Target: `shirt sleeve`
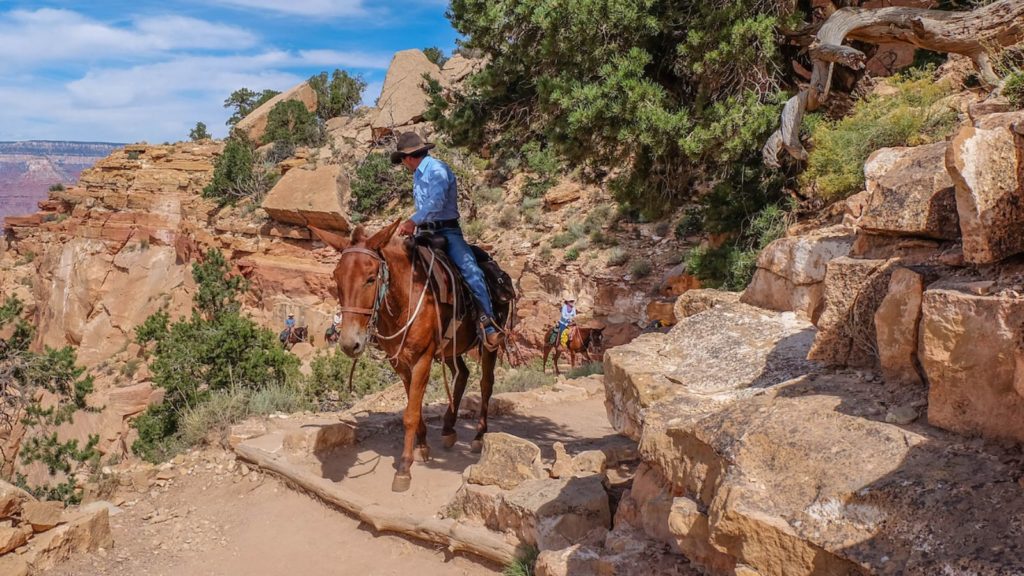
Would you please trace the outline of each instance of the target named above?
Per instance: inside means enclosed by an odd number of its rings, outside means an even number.
[[[424,172],[418,184],[414,188],[414,197],[417,210],[410,219],[418,225],[431,220],[430,215],[440,213],[444,206],[446,192],[449,185],[447,171],[431,169]]]

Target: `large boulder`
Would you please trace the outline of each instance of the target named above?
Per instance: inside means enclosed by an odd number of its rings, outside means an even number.
[[[397,52],[394,56],[387,72],[381,94],[378,100],[378,110],[371,123],[375,136],[381,136],[396,128],[420,122],[429,105],[429,97],[424,87],[424,73],[443,83],[443,77],[439,68],[425,56],[418,48]]]
[[[482,451],[479,462],[467,468],[467,481],[473,484],[498,486],[505,489],[514,488],[524,481],[546,477],[541,466],[540,450],[537,445],[527,440],[505,433],[489,433],[484,435]]]
[[[979,434],[989,437],[1024,442],[1024,354],[1020,347],[1024,314],[1024,300],[1013,293],[975,294],[971,283],[942,282],[934,285],[924,292],[920,333],[920,361],[929,383],[928,419],[931,424],[965,434]]]
[[[822,309],[826,266],[829,261],[849,253],[854,238],[851,229],[841,226],[835,226],[804,235],[781,238],[768,245],[758,256],[757,268],[751,283],[742,294],[741,301],[748,304],[778,311],[793,311],[813,322],[820,316]]]
[[[273,188],[262,203],[262,207],[271,218],[280,222],[302,226],[311,226],[331,230],[347,231],[350,225],[346,217],[350,191],[348,178],[343,173],[340,165],[325,164],[313,169],[293,169],[287,172]]]
[[[444,63],[441,71],[446,81],[451,85],[459,83],[468,76],[483,69],[485,65],[485,60],[468,58],[460,54],[455,54]]]
[[[714,399],[778,383],[811,370],[814,364],[804,359],[814,335],[813,326],[790,313],[781,315],[740,303],[722,301],[704,311],[681,319],[668,334],[653,333],[640,336],[632,342],[606,351],[604,363],[606,404],[609,419],[616,430],[634,439],[639,439],[647,418],[658,405],[666,404],[666,413],[688,409],[675,403],[680,402],[692,407],[714,404]]]
[[[918,326],[921,315],[922,296],[924,288],[924,276],[907,268],[898,268],[892,274],[887,292],[874,315],[877,346],[881,368],[887,382],[906,384],[922,384],[917,369]]]
[[[870,367],[877,366],[875,314],[887,292],[895,260],[871,260],[842,257],[828,262],[825,283],[825,308],[817,323],[818,333],[807,358],[832,366],[849,366]]]
[[[85,552],[94,552],[100,549],[110,549],[113,545],[113,538],[110,530],[109,515],[110,504],[106,502],[96,502],[65,512],[60,525],[53,529],[37,535],[30,541],[28,549],[23,556],[34,571],[44,571],[70,558],[73,554]]]
[[[258,144],[263,144],[263,137],[266,130],[268,117],[272,109],[279,103],[292,100],[296,100],[302,103],[308,111],[315,112],[318,103],[317,94],[307,82],[302,82],[269,100],[251,112],[236,124],[235,128],[247,135],[249,139]]]
[[[1012,519],[1024,511],[1020,485],[1006,480],[1011,468],[988,455],[961,448],[958,440],[906,429],[874,419],[879,410],[877,385],[852,376],[809,376],[737,401],[699,420],[682,417],[669,425],[667,434],[674,444],[661,445],[671,469],[670,492],[689,496],[698,506],[676,506],[676,522],[689,519],[696,538],[704,534],[700,510],[707,510],[709,540],[715,549],[756,570],[761,576],[855,574],[936,574],[954,562],[963,573],[1010,574],[1024,570],[1024,559],[1007,549],[1005,539],[1015,539]],[[962,528],[978,521],[991,528],[971,543],[964,542]],[[690,486],[704,486],[701,492],[691,491]],[[995,508],[984,502],[1000,502]]]
[[[492,486],[483,486],[467,483],[462,486],[448,509],[457,510],[461,518],[481,523],[490,529],[512,535],[521,543],[543,550],[555,550],[578,544],[598,544],[603,541],[611,525],[611,514],[608,497],[599,474],[559,479],[537,479],[525,480],[509,491]]]
[[[873,153],[865,163],[866,185],[870,198],[858,222],[861,228],[870,232],[889,235],[923,237],[954,240],[960,236],[953,183],[945,167],[946,141],[917,147],[883,148]]]
[[[22,507],[25,503],[34,502],[35,498],[22,489],[17,487],[0,479],[0,520],[20,515]]]
[[[995,114],[982,118],[973,126],[965,126],[952,138],[947,152],[946,163],[956,187],[956,200],[963,240],[964,257],[967,262],[979,264],[995,262],[1024,251],[1024,111],[1013,113]]]

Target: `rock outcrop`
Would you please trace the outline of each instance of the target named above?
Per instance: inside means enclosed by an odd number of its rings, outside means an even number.
[[[301,226],[312,226],[323,229],[346,231],[350,228],[347,218],[350,193],[349,180],[339,165],[326,164],[312,169],[297,168],[289,170],[278,182],[263,201],[262,207],[271,218],[283,223]]]
[[[748,304],[778,311],[793,311],[815,323],[821,314],[824,303],[823,295],[826,266],[829,261],[848,254],[854,239],[851,229],[841,226],[835,226],[805,235],[785,237],[774,241],[759,254],[753,280],[743,293],[741,300]]]
[[[422,121],[429,104],[429,97],[424,87],[425,81],[423,77],[426,74],[444,84],[445,81],[440,69],[417,48],[398,52],[394,56],[387,72],[381,94],[378,100],[378,110],[371,124],[375,137],[379,138],[390,133],[395,129]]]
[[[935,574],[952,567],[974,573],[1013,573],[1023,569],[1022,560],[1001,543],[1015,537],[1011,521],[1024,507],[1012,468],[981,446],[966,448],[959,439],[935,428],[891,423],[905,405],[924,405],[921,388],[886,387],[859,373],[835,373],[806,360],[814,330],[790,317],[726,301],[682,320],[668,335],[650,334],[610,351],[606,357],[606,389],[610,418],[618,431],[639,439],[642,462],[631,487],[618,504],[613,532],[638,533],[667,546],[713,574],[801,575],[862,574]],[[960,527],[977,520],[1004,527],[982,536],[965,556]],[[901,268],[881,293],[902,294],[913,279]],[[545,563],[560,560],[567,552],[544,554]],[[992,501],[1010,504],[994,509],[983,503]],[[593,550],[592,557],[603,557],[607,550]],[[701,361],[712,353],[717,361]]]
[[[51,501],[39,501],[19,489],[0,481],[0,575],[23,576],[49,569],[74,554],[112,548],[113,541],[109,525],[109,511],[112,507],[109,503],[100,501],[79,507],[65,510],[63,503]]]
[[[876,151],[868,158],[864,168],[869,199],[858,223],[859,227],[868,232],[885,235],[906,236],[954,240],[960,237],[953,182],[945,168],[946,142],[908,148],[887,148]]]
[[[279,103],[292,100],[300,101],[309,112],[315,112],[317,107],[317,94],[307,82],[303,82],[274,97],[258,107],[237,123],[235,129],[245,133],[250,140],[258,144],[264,144],[263,137],[266,130],[268,117],[272,109]]]
[[[1024,298],[1017,294],[1004,292],[981,295],[972,292],[972,283],[948,281],[933,284],[924,292],[920,325],[920,362],[929,384],[928,420],[934,425],[965,434],[981,434],[989,437],[1024,442],[1024,353],[1021,348],[1021,330],[1024,325]]]
[[[963,238],[964,257],[967,262],[979,264],[991,263],[1024,251],[1024,112],[985,115],[975,125],[963,127],[949,143],[946,163],[956,187],[956,201]]]

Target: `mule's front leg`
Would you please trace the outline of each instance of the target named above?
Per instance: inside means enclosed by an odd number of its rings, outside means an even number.
[[[429,457],[429,452],[426,446],[426,428],[422,418],[422,411],[423,399],[429,378],[432,354],[426,352],[412,369],[407,387],[407,405],[403,416],[404,434],[404,443],[403,450],[396,474],[393,480],[392,488],[393,492],[403,492],[409,489],[411,482],[411,468],[414,461],[414,451],[419,449],[421,456]]]

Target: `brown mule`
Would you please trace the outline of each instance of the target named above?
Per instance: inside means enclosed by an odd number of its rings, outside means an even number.
[[[590,352],[601,353],[603,346],[603,328],[598,329],[588,328],[580,328],[574,324],[568,327],[569,334],[566,347],[570,356],[571,368],[575,368],[576,353],[581,353],[588,363],[592,362]],[[562,348],[560,336],[554,345],[548,344],[546,340],[543,351],[544,358],[542,370],[546,371],[546,365],[550,352],[554,350],[553,364],[556,375],[560,374],[558,363]]]
[[[284,343],[285,349],[289,350],[296,344],[300,342],[308,342],[312,343],[312,338],[309,337],[308,332],[308,328],[304,326],[293,328],[289,333]]]
[[[424,461],[429,460],[429,448],[426,442],[426,426],[422,417],[423,399],[429,380],[432,361],[437,355],[456,375],[451,401],[443,421],[443,440],[445,448],[451,448],[457,440],[455,426],[459,407],[470,372],[461,356],[476,347],[479,341],[475,319],[470,314],[457,327],[454,338],[440,352],[442,330],[453,313],[452,306],[435,302],[423,270],[413,265],[405,241],[394,236],[401,221],[397,221],[368,238],[362,227],[357,227],[350,238],[317,229],[310,228],[321,240],[340,251],[342,256],[333,273],[343,317],[338,329],[338,344],[348,356],[355,358],[365,352],[373,336],[404,384],[408,399],[403,418],[405,433],[403,450],[391,490],[398,492],[407,491],[411,484],[411,469],[415,456]],[[481,449],[483,436],[487,431],[487,410],[494,383],[494,369],[498,354],[481,347],[481,405],[476,436],[472,444],[474,452]]]

